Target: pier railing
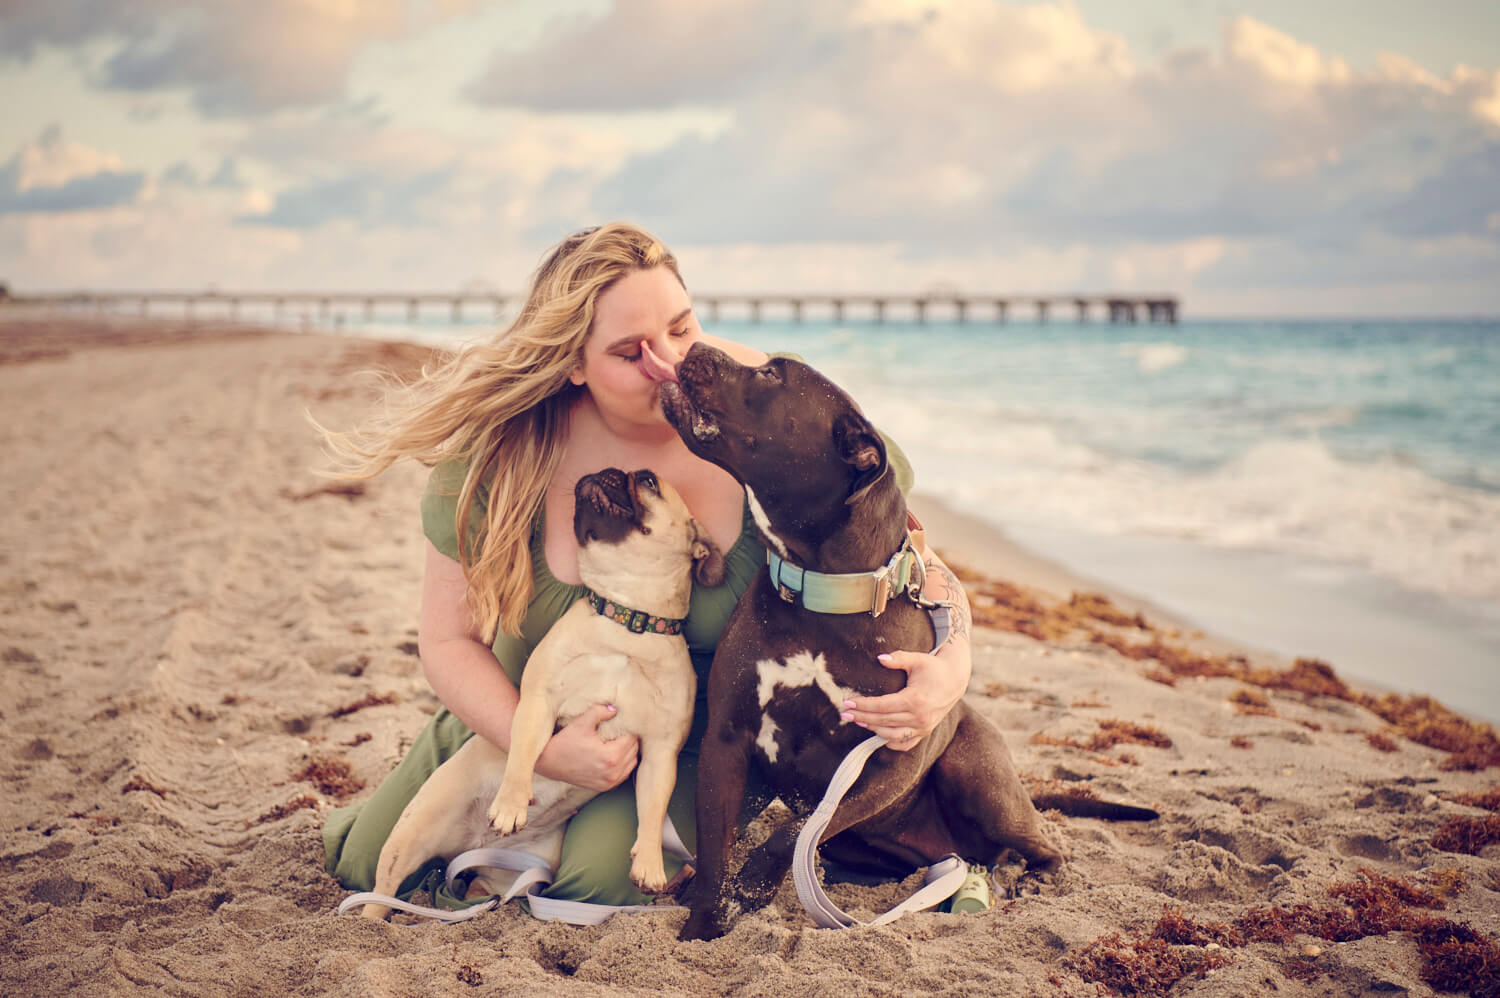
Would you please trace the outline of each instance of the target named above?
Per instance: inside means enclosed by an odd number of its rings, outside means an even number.
[[[926,294],[839,293],[773,294],[745,293],[694,295],[695,306],[716,321],[728,310],[739,310],[756,322],[769,307],[799,322],[813,310],[839,321],[863,317],[878,322],[901,314],[922,323],[933,317],[959,322],[986,317],[1003,323],[1014,313],[1030,310],[1038,321],[1047,322],[1056,311],[1086,322],[1095,309],[1110,322],[1177,323],[1179,306],[1176,296],[1091,294],[975,295],[943,292]],[[500,317],[510,304],[520,305],[521,295],[480,292],[394,292],[164,291],[83,291],[13,294],[0,287],[0,305],[46,305],[151,314],[153,308],[172,307],[191,317],[204,308],[236,318],[244,307],[270,308],[278,317],[288,310],[314,310],[324,320],[347,309],[358,309],[366,319],[374,318],[379,308],[403,308],[409,320],[416,320],[424,308],[447,307],[454,322],[463,319],[466,308],[487,308]]]

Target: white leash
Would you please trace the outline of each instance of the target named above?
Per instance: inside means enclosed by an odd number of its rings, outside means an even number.
[[[909,912],[933,907],[955,894],[968,876],[968,867],[961,857],[952,854],[931,865],[926,873],[924,886],[898,905],[867,923],[862,922],[841,910],[827,895],[818,877],[816,851],[822,834],[829,824],[838,805],[861,774],[870,756],[887,743],[887,739],[873,735],[853,748],[836,770],[822,800],[802,828],[795,843],[792,871],[799,900],[814,922],[823,928],[847,928],[857,925],[884,925]],[[934,653],[944,645],[952,633],[951,604],[940,602],[923,606],[929,612],[935,631]]]
[[[797,894],[805,909],[819,927],[836,929],[862,925],[884,925],[911,911],[929,908],[953,895],[968,876],[968,866],[959,856],[951,855],[932,865],[927,872],[925,885],[904,901],[869,922],[862,922],[844,912],[827,896],[818,877],[816,848],[838,805],[860,775],[870,755],[888,742],[882,737],[872,736],[852,749],[838,767],[822,800],[802,828],[795,844],[792,872]]]
[[[343,900],[336,911],[342,915],[355,908],[375,903],[421,917],[448,923],[464,921],[496,908],[518,896],[525,899],[534,917],[543,920],[557,920],[577,925],[596,925],[621,912],[647,911],[679,906],[666,904],[614,905],[549,898],[539,892],[554,880],[556,871],[542,858],[521,850],[490,847],[466,851],[450,861],[445,873],[446,886],[451,890],[458,875],[471,869],[484,868],[516,871],[520,874],[504,895],[493,897],[463,909],[451,910],[413,904],[394,897],[373,892],[356,893]],[[668,815],[663,822],[663,848],[690,863],[693,859]]]

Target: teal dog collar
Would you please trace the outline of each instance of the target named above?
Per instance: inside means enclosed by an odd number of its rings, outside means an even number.
[[[768,550],[768,565],[771,581],[784,601],[800,605],[813,612],[836,614],[868,613],[878,617],[893,596],[907,595],[921,606],[920,594],[925,578],[924,567],[907,533],[900,548],[884,566],[872,572],[856,573],[823,573],[807,570],[784,560],[774,552]]]
[[[596,613],[624,626],[633,633],[646,633],[668,635],[676,635],[681,633],[684,623],[684,619],[665,618],[656,616],[618,604],[599,595],[591,590],[586,590],[585,598]]]

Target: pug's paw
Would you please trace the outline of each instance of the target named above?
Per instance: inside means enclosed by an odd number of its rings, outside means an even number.
[[[502,786],[488,810],[489,820],[497,832],[502,835],[510,834],[520,830],[526,826],[530,801],[529,794],[517,794]]]
[[[667,888],[667,878],[661,853],[660,846],[643,848],[638,845],[631,849],[632,864],[630,870],[630,879],[643,893],[654,894],[662,893]]]

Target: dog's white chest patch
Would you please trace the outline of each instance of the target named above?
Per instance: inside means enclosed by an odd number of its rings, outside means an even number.
[[[788,551],[783,541],[772,531],[769,519],[759,502],[752,488],[747,485],[745,490],[752,517],[757,526],[772,545],[780,557],[784,559],[789,559]]]
[[[770,703],[778,686],[795,688],[815,686],[826,695],[836,711],[842,711],[844,701],[855,695],[854,691],[837,683],[828,670],[824,656],[805,651],[796,653],[783,660],[765,659],[756,664],[758,680],[757,693],[759,704],[763,710],[761,729],[756,740],[756,745],[770,762],[775,762],[778,754],[777,734],[779,730],[775,722],[764,710]]]
[[[767,714],[763,714],[761,727],[756,740],[756,745],[770,763],[776,762],[779,752],[779,748],[776,738],[779,728],[773,719]]]

